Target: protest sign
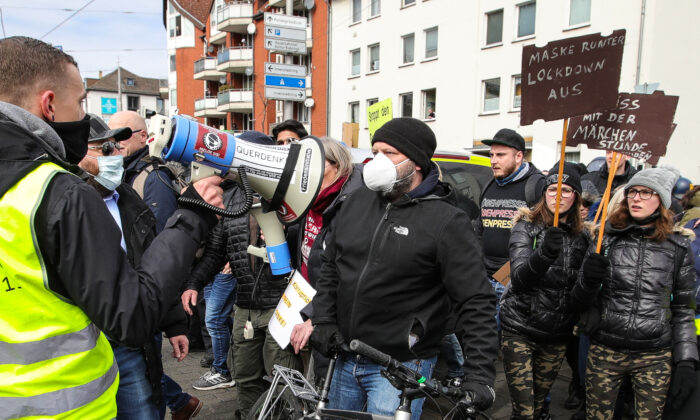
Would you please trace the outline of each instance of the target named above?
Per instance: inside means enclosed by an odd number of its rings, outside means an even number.
[[[370,140],[373,136],[375,131],[393,118],[392,103],[391,98],[375,103],[367,108],[367,116]]]
[[[678,96],[666,96],[660,90],[651,95],[641,94],[620,93],[617,106],[606,111],[590,113],[577,117],[571,118],[566,142],[571,146],[586,144],[589,148],[609,150],[621,153],[655,164],[661,156],[665,155],[667,145],[673,131],[673,120],[678,102]]]
[[[298,270],[296,271],[280,300],[275,311],[268,324],[268,330],[281,348],[283,349],[289,344],[292,331],[294,326],[303,322],[300,312],[313,298],[316,292],[303,277]]]
[[[539,119],[550,121],[613,108],[617,101],[620,74],[625,37],[625,30],[617,30],[608,36],[594,34],[554,41],[541,48],[531,45],[523,47],[521,74],[522,79],[521,114],[520,125],[528,125]]]

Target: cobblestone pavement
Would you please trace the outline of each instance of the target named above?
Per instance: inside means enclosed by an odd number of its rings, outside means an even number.
[[[178,363],[175,359],[168,357],[172,350],[167,340],[164,340],[163,355],[164,371],[182,386],[183,390],[195,396],[204,402],[203,408],[196,419],[209,420],[234,420],[234,411],[238,408],[236,388],[221,389],[209,391],[198,391],[191,387],[192,382],[207,370],[200,367],[199,362],[204,352],[194,352],[188,355],[183,361]],[[552,397],[551,414],[553,420],[569,420],[574,411],[565,409],[563,405],[568,393],[568,385],[571,377],[571,373],[565,361],[552,390]],[[508,420],[511,412],[509,395],[501,361],[497,362],[497,376],[495,386],[497,398],[493,408],[487,412],[492,420]],[[423,419],[436,419],[440,418],[427,412],[423,415]]]

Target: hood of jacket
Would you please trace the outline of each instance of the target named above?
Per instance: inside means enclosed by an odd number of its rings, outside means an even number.
[[[12,104],[0,101],[0,122],[14,124],[39,139],[49,146],[63,159],[65,159],[65,148],[62,141],[58,135],[47,123],[26,110],[22,108]],[[34,159],[39,156],[26,156],[30,159]]]

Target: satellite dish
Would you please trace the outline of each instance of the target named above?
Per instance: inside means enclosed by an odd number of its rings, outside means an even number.
[[[255,34],[256,30],[256,25],[253,23],[249,23],[247,27],[247,33],[253,35],[251,34]]]
[[[245,75],[247,76],[251,76],[254,72],[254,70],[252,66],[249,66],[245,68]]]
[[[226,76],[220,76],[219,81],[220,84],[225,84],[226,82]]]
[[[313,98],[308,98],[304,101],[304,105],[308,108],[310,108],[314,106],[315,104],[315,102]]]
[[[208,45],[207,48],[207,52],[209,53],[213,53],[214,51],[214,46],[212,45]]]
[[[315,0],[304,0],[303,3],[305,9],[310,10],[314,8],[315,6]]]

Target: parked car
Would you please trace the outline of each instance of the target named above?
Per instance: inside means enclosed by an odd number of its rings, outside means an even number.
[[[493,176],[490,164],[490,158],[466,152],[437,151],[434,153],[432,160],[437,163],[441,171],[443,180],[451,185],[455,191],[457,204],[472,219],[479,217],[479,200],[483,190]],[[373,155],[370,149],[352,148],[353,163],[365,163],[372,159]]]

